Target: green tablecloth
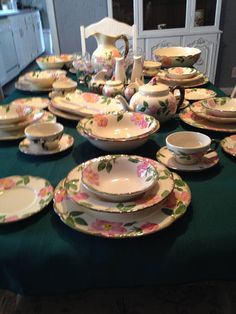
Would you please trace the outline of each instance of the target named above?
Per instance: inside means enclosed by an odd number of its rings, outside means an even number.
[[[80,233],[63,224],[53,210],[52,203],[40,213],[25,220],[12,224],[0,226],[0,288],[10,289],[23,294],[51,294],[73,292],[88,288],[154,286],[161,284],[185,283],[195,281],[217,279],[232,280],[236,279],[236,203],[234,197],[236,190],[236,164],[234,158],[224,153],[219,146],[220,165],[206,171],[195,173],[179,173],[190,186],[192,193],[192,202],[185,215],[168,228],[162,231],[149,236],[136,238],[116,240],[96,237]],[[79,136],[75,129],[76,123],[58,118],[65,126],[65,131],[75,137],[75,143],[73,149],[58,155],[39,157],[24,155],[18,149],[18,141],[0,141],[0,177],[29,174],[46,178],[55,186],[73,168],[78,164],[92,158],[106,154],[91,145],[88,141]],[[195,129],[175,119],[160,127],[160,131],[142,147],[131,153],[155,159],[156,151],[165,144],[165,136],[174,131]],[[16,91],[4,101],[8,102],[16,98],[31,95]],[[213,138],[223,139],[226,135],[222,133],[203,131]],[[208,86],[217,91],[219,95],[224,95],[210,83]]]

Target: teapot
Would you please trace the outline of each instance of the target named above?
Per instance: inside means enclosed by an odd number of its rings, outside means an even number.
[[[138,91],[131,97],[129,105],[123,97],[117,96],[121,102],[123,102],[130,111],[141,112],[148,114],[154,117],[161,122],[165,122],[174,116],[176,112],[178,107],[183,103],[184,97],[184,87],[178,86],[171,88],[165,84],[157,83],[157,81],[153,79],[150,83],[143,85],[139,86]],[[172,92],[176,89],[179,89],[180,93],[180,98],[178,101]]]

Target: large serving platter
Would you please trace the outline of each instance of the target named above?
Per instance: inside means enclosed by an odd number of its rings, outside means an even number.
[[[177,174],[173,173],[175,185],[174,189],[161,208],[155,207],[146,210],[125,215],[121,214],[113,214],[97,212],[79,205],[74,202],[69,198],[64,184],[65,180],[62,180],[55,189],[54,198],[54,209],[63,223],[76,230],[90,235],[111,238],[123,238],[143,236],[157,232],[171,225],[172,224],[185,213],[191,201],[191,193],[187,184]]]
[[[67,188],[67,192],[69,197],[75,202],[83,207],[92,209],[100,212],[121,213],[135,212],[151,207],[155,205],[160,204],[165,200],[172,191],[174,187],[174,183],[171,172],[164,166],[158,162],[154,161],[151,159],[146,159],[147,163],[153,165],[157,173],[157,181],[152,188],[144,193],[138,198],[131,201],[121,202],[116,202],[106,201],[92,193],[90,193],[85,189],[81,183],[82,171],[84,167],[88,165],[90,161],[88,161],[75,167],[68,175],[65,184]],[[135,156],[131,156],[132,161],[136,162]],[[141,167],[145,167],[145,161],[139,166]],[[106,165],[105,164],[106,168],[111,166],[111,163]],[[101,167],[105,165],[102,165],[105,161],[101,160]],[[113,155],[115,160],[116,156],[121,156],[119,155]]]
[[[55,108],[68,113],[76,114],[80,116],[86,117],[90,117],[96,114],[101,114],[109,112],[126,111],[125,106],[117,99],[103,96],[93,93],[82,93],[79,90],[73,93],[69,93],[63,97],[59,96],[52,99],[52,103]]]
[[[4,224],[21,220],[33,215],[39,212],[49,204],[53,197],[53,188],[51,184],[46,180],[42,178],[26,175],[22,176],[13,176],[2,178],[0,180],[0,189],[1,193],[0,202],[0,224]]]
[[[187,124],[193,126],[197,128],[211,130],[219,132],[227,132],[232,133],[236,132],[236,123],[234,124],[226,124],[209,121],[203,118],[196,115],[190,108],[185,108],[179,115],[180,119]]]

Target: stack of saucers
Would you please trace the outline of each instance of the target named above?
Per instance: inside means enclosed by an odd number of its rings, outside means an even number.
[[[208,82],[208,78],[202,73],[194,68],[188,67],[172,67],[174,68],[169,68],[165,70],[162,70],[157,73],[157,77],[159,78],[159,81],[169,86],[173,86],[178,85],[185,87],[191,87],[200,86],[205,84]]]
[[[38,109],[31,106],[25,105],[21,105],[16,102],[11,103],[13,104],[4,105],[0,106],[0,140],[7,140],[16,139],[24,137],[24,130],[28,125],[33,123],[37,121],[42,122],[48,121],[49,122],[55,122],[56,120],[55,116],[43,110]]]
[[[94,93],[83,93],[79,90],[75,90],[74,92],[68,93],[63,96],[58,96],[53,98],[51,106],[49,108],[50,111],[57,115],[68,119],[75,120],[79,120],[83,117],[89,117],[93,116],[97,114],[103,114],[109,112],[115,112],[126,111],[124,104],[122,104],[120,100],[113,98],[108,97],[99,95]]]
[[[54,198],[54,209],[64,223],[76,230],[93,235],[115,238],[134,237],[140,236],[156,232],[170,225],[178,218],[184,214],[191,200],[191,193],[187,184],[177,175],[171,172],[164,166],[158,162],[150,159],[132,155],[109,155],[93,159],[79,165],[71,171],[58,185],[55,191]]]
[[[185,109],[180,115],[181,120],[193,126],[203,129],[207,129],[216,131],[229,132],[236,132],[236,99],[232,99],[228,97],[215,97],[192,103],[189,108]]]

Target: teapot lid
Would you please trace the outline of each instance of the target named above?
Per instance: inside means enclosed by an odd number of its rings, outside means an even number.
[[[153,83],[147,83],[149,84],[141,85],[139,88],[139,92],[143,95],[147,95],[163,96],[168,94],[169,92],[169,86],[166,85],[161,83],[151,84]]]

